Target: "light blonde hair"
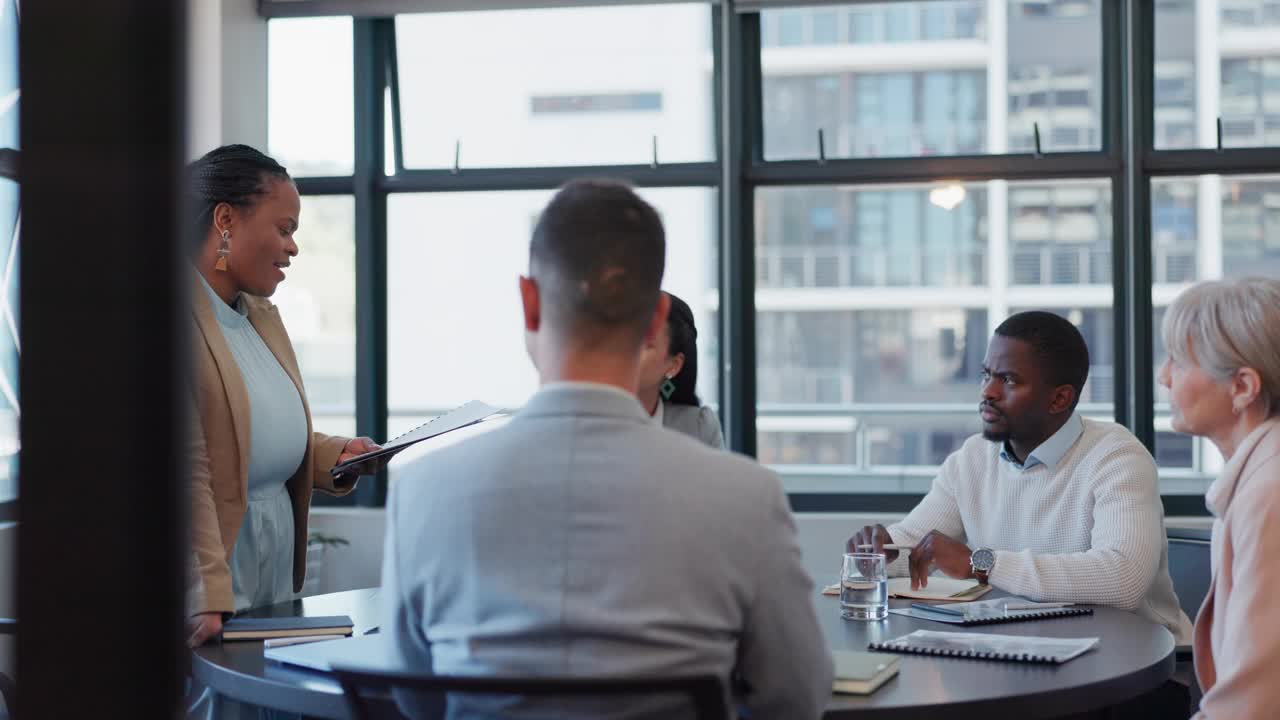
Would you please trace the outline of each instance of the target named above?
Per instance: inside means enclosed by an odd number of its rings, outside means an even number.
[[[1197,366],[1215,379],[1226,382],[1242,368],[1254,369],[1262,379],[1259,397],[1269,417],[1280,415],[1280,281],[1267,278],[1252,277],[1240,279],[1200,282],[1181,293],[1167,310],[1162,325],[1164,344],[1170,357],[1179,364]]]

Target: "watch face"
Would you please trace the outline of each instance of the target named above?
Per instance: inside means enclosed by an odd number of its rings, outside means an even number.
[[[980,549],[973,552],[971,562],[974,570],[988,572],[994,567],[994,554],[992,550],[988,549]]]

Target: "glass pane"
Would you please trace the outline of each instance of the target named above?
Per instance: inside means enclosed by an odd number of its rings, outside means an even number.
[[[479,399],[498,407],[519,408],[537,388],[537,376],[526,354],[517,277],[527,271],[529,238],[539,214],[553,193],[542,191],[391,195],[388,206],[389,299],[388,333],[389,431],[394,435],[468,400]],[[669,238],[664,288],[685,300],[694,311],[699,334],[698,393],[707,404],[716,404],[718,355],[715,312],[718,307],[715,191],[699,189],[643,189],[638,192],[660,212]]]
[[[1280,146],[1280,1],[1267,0],[1174,0],[1156,3],[1155,146],[1164,150],[1217,146],[1217,120],[1221,118],[1223,147]]]
[[[0,503],[17,498],[17,485],[19,438],[18,410],[19,364],[19,337],[18,328],[19,308],[18,275],[19,217],[19,192],[17,183],[6,179],[0,179]]]
[[[1153,360],[1157,371],[1166,358],[1161,326],[1166,308],[1183,289],[1200,280],[1253,276],[1280,277],[1280,175],[1257,176],[1205,176],[1186,178],[1157,178],[1152,180],[1153,208]],[[1155,383],[1156,458],[1160,462],[1162,493],[1202,494],[1223,466],[1223,460],[1213,443],[1172,432],[1168,389]]]
[[[398,16],[396,20],[405,165],[417,168],[453,167],[456,146],[461,167],[528,166],[650,163],[656,141],[659,163],[713,160],[714,156],[711,31],[709,7],[704,2],[673,5],[442,13]]]
[[[19,309],[18,274],[20,222],[19,188],[15,178],[0,178],[0,503],[14,500],[18,493],[18,478],[19,430],[18,423]],[[19,148],[18,11],[15,0],[0,0],[0,152]]]
[[[1098,0],[1055,2],[1023,0],[943,0],[764,11],[761,15],[765,156],[771,160],[815,158],[818,152],[817,132],[822,129],[827,157],[911,156],[1022,152],[1033,151],[1035,128],[1039,128],[1042,151],[1098,150],[1101,146],[1101,21]],[[989,33],[988,21],[992,27],[1007,27],[1005,32]]]
[[[1111,273],[1111,222],[1109,185],[1086,180],[1078,183],[1011,183],[1009,191],[1009,277],[1012,285],[1105,285],[1110,293]]]
[[[1113,418],[1113,363],[1109,182],[1098,180],[1062,182],[1002,182],[928,185],[765,188],[757,191],[756,270],[758,434],[759,459],[779,471],[791,492],[926,492],[939,464],[979,427],[977,378],[991,331],[1009,314],[1030,309],[1050,310],[1071,320],[1084,334],[1092,358],[1090,377],[1081,398],[1081,412],[1090,417]],[[1044,257],[1044,272],[1017,278],[1016,256]]]
[[[296,177],[352,174],[354,166],[353,28],[350,16],[297,19],[271,20],[268,25],[268,152]]]
[[[277,304],[296,351],[316,431],[349,437],[355,435],[355,258],[354,199],[348,196],[303,196],[300,225],[295,237],[300,250],[289,271],[288,280],[280,285],[272,301]]]

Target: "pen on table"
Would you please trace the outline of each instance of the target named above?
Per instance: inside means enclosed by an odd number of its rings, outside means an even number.
[[[292,637],[271,638],[264,640],[264,647],[270,648],[287,646],[297,644],[316,642],[343,638],[347,636],[340,634],[324,634],[322,635],[296,636]]]
[[[1074,606],[1073,602],[1047,602],[1043,603],[1007,603],[1004,607],[1005,610],[1025,610],[1048,609]]]
[[[911,603],[911,608],[957,616],[964,616],[967,614],[964,610],[959,610],[941,605],[933,605],[922,603]]]

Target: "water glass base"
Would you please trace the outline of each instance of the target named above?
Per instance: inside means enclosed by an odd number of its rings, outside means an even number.
[[[883,605],[874,605],[876,606],[852,607],[846,606],[841,608],[841,616],[845,619],[865,621],[878,621],[887,618],[887,607]]]

